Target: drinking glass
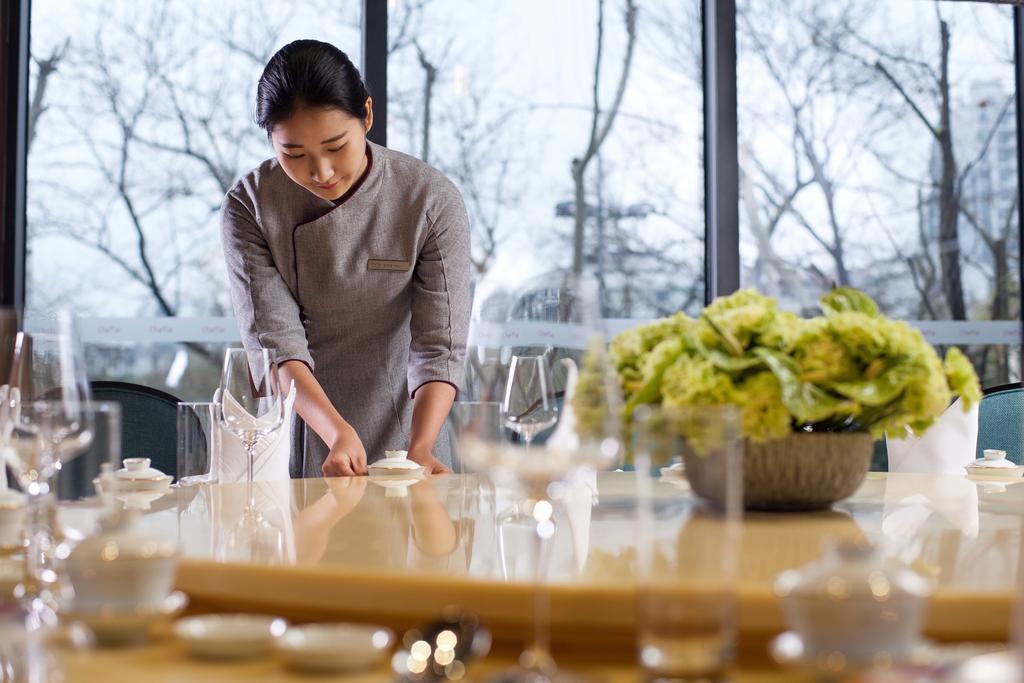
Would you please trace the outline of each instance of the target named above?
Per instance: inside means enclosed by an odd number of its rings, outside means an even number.
[[[121,466],[122,413],[121,404],[115,401],[100,401],[92,400],[85,410],[89,422],[92,426],[92,437],[88,446],[80,455],[69,462],[64,462],[56,476],[55,492],[59,501],[74,501],[89,497],[98,492],[94,485],[107,464],[113,471]],[[65,530],[70,535],[72,530]]]
[[[558,410],[549,375],[546,355],[534,356],[512,356],[502,404],[503,424],[522,438],[527,449],[537,435],[554,426],[557,421]]]
[[[448,424],[449,432],[452,436],[452,468],[455,473],[463,473],[463,459],[459,449],[459,435],[464,433],[471,429],[477,431],[485,430],[489,432],[488,441],[496,441],[503,431],[501,412],[501,403],[497,401],[475,401],[457,400],[453,405],[448,417]],[[473,424],[473,421],[485,420],[486,424]]]
[[[210,402],[179,402],[177,406],[177,467],[178,485],[183,486],[218,483],[219,478],[219,466],[221,447],[221,429],[217,413],[217,404]]]
[[[247,465],[246,476],[246,505],[240,521],[228,535],[233,547],[247,542],[252,552],[261,555],[276,553],[281,532],[265,518],[256,503],[253,476],[256,449],[260,442],[281,428],[284,422],[284,398],[281,394],[276,365],[271,362],[271,352],[265,348],[247,349],[226,349],[217,408],[220,425],[240,439],[246,452]]]
[[[51,317],[39,320],[31,333],[17,332],[7,354],[9,371],[6,391],[0,390],[4,398],[0,432],[6,441],[6,459],[27,497],[28,522],[24,580],[16,592],[27,611],[32,626],[54,625],[63,587],[59,574],[60,548],[63,544],[63,533],[57,522],[53,477],[63,466],[88,448],[93,438],[92,414],[89,408],[90,390],[85,370],[84,355],[71,313],[62,311]]]
[[[580,678],[557,667],[549,651],[549,598],[545,585],[548,571],[546,546],[556,529],[560,493],[567,487],[552,485],[572,478],[583,469],[605,469],[617,463],[621,450],[621,392],[608,354],[597,279],[585,274],[550,273],[513,287],[486,285],[477,290],[487,293],[474,306],[467,356],[471,365],[467,370],[478,412],[475,419],[463,419],[457,441],[460,458],[468,468],[488,473],[493,481],[522,488],[521,498],[510,514],[532,525],[534,588],[534,638],[520,658],[520,668],[500,675],[500,681],[566,680]],[[494,431],[491,401],[499,401],[499,429]]]
[[[740,410],[733,406],[680,407],[640,406],[634,413],[631,425],[637,487],[638,629],[639,660],[646,681],[725,681],[734,655],[735,633],[736,567],[742,519],[742,443]],[[701,476],[705,481],[708,502],[693,497],[681,503],[675,484],[658,479],[654,472],[684,455],[701,462]]]
[[[250,508],[255,509],[252,493],[253,471],[256,447],[262,440],[282,427],[284,420],[284,399],[281,393],[276,365],[272,363],[270,350],[262,348],[248,350],[231,348],[226,350],[217,409],[220,425],[240,439],[247,454],[247,465],[246,480],[248,485]]]
[[[86,423],[86,410],[69,415],[66,405],[58,401],[36,401],[20,404],[11,432],[11,448],[7,451],[8,460],[18,477],[18,482],[27,497],[27,523],[24,579],[16,590],[16,595],[30,614],[35,625],[56,625],[56,610],[61,606],[65,584],[61,581],[59,559],[63,554],[59,548],[63,542],[63,534],[55,532],[55,517],[50,506],[53,478],[68,461],[87,447],[92,438],[91,426]]]

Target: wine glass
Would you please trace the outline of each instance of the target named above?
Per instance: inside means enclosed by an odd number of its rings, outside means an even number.
[[[513,356],[509,368],[508,377],[502,401],[502,412],[504,425],[522,438],[527,449],[538,434],[554,426],[558,417],[558,409],[550,380],[546,354],[537,356]]]
[[[269,523],[264,519],[256,504],[253,482],[253,470],[257,447],[260,442],[281,428],[284,422],[284,399],[281,393],[276,364],[272,363],[270,350],[264,348],[248,349],[228,348],[225,353],[222,377],[218,398],[218,418],[222,427],[239,438],[246,452],[247,461],[246,480],[246,506],[237,533],[242,536],[249,534],[254,538],[267,536]]]

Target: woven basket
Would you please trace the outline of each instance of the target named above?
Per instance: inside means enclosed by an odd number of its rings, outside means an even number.
[[[746,442],[743,463],[743,505],[750,510],[791,511],[822,509],[853,494],[863,481],[870,465],[873,448],[871,435],[864,433],[794,433],[782,439],[764,443]],[[684,453],[685,473],[695,493],[713,503],[720,503],[721,479],[712,458],[705,458],[688,451]]]

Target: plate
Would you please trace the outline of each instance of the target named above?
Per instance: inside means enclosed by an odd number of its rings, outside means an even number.
[[[287,621],[278,617],[253,614],[212,614],[181,619],[174,626],[174,633],[184,644],[188,652],[193,656],[206,659],[246,659],[266,655],[272,650],[275,640],[287,631]]]
[[[291,628],[276,642],[275,647],[282,655],[290,668],[301,671],[322,673],[364,670],[380,665],[388,648],[394,641],[394,633],[384,627],[358,624],[339,623],[335,624],[312,624]]]
[[[91,631],[97,643],[101,645],[125,645],[141,643],[148,640],[150,628],[158,623],[168,620],[181,613],[189,601],[183,592],[174,591],[166,598],[161,605],[155,608],[125,611],[102,610],[94,612],[71,612],[62,613],[61,618],[69,622],[81,624]]]
[[[781,665],[802,670],[813,675],[826,678],[831,677],[842,678],[859,671],[870,669],[875,671],[887,669],[896,664],[927,665],[936,660],[937,654],[935,647],[928,641],[921,639],[911,646],[910,651],[904,657],[893,657],[889,653],[879,652],[873,659],[865,661],[849,661],[839,652],[815,656],[805,651],[804,644],[799,635],[792,631],[787,631],[773,639],[769,645],[769,652],[774,660]]]

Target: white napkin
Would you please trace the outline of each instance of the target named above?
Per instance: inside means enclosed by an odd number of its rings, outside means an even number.
[[[964,467],[976,458],[978,427],[978,403],[965,413],[963,409],[962,399],[958,398],[921,437],[908,436],[901,439],[885,438],[890,472],[950,473],[965,474]]]
[[[253,471],[253,480],[289,480],[289,464],[291,453],[291,427],[293,420],[296,391],[293,381],[285,400],[285,417],[281,428],[260,440],[256,447]],[[244,446],[238,437],[223,429],[219,480],[223,483],[245,481],[247,466],[247,458]],[[245,414],[244,408],[230,399],[224,409],[234,411],[234,415]],[[256,421],[260,418],[250,418]]]

